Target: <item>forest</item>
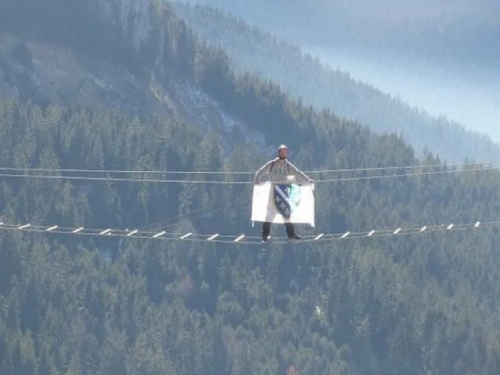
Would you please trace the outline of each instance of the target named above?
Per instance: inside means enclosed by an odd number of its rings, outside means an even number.
[[[499,302],[499,232],[495,224],[468,231],[453,230],[401,236],[254,246],[201,241],[165,240],[70,235],[0,229],[0,374],[165,374],[170,375],[331,374],[353,375],[376,374],[494,374],[500,372]],[[315,196],[317,229],[298,227],[302,233],[335,233],[445,224],[495,223],[500,206],[499,171],[478,165],[461,173],[430,152],[421,158],[399,135],[375,133],[326,109],[319,111],[286,95],[278,86],[253,74],[236,74],[224,52],[199,40],[176,16],[169,3],[151,2],[144,13],[117,0],[79,2],[54,0],[24,0],[14,7],[0,3],[0,26],[6,31],[28,40],[39,38],[89,56],[97,62],[118,64],[138,78],[155,72],[165,88],[189,80],[220,103],[224,110],[240,119],[251,130],[261,132],[268,147],[287,141],[293,162],[318,182]],[[0,97],[0,222],[90,228],[152,228],[179,233],[259,234],[258,226],[252,228],[249,218],[252,173],[268,158],[256,144],[242,138],[228,157],[219,134],[209,133],[179,116],[152,113],[135,115],[97,105],[36,103],[28,98]],[[93,170],[80,180],[68,179],[70,171]],[[148,177],[171,182],[144,182],[139,179]],[[394,170],[359,170],[391,166]],[[129,177],[130,181],[115,181],[114,177]],[[152,26],[145,29],[143,20],[148,19]],[[367,179],[375,173],[383,178]]]

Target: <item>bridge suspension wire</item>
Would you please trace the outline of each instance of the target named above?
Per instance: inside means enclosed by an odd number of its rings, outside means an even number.
[[[253,175],[256,171],[233,171],[229,170],[207,171],[191,171],[169,170],[130,170],[108,169],[67,169],[45,168],[32,168],[10,167],[0,167],[0,171],[15,172],[36,172],[59,173],[99,173],[106,174],[110,173],[117,174],[175,174],[198,175]],[[304,170],[304,173],[341,173],[364,172],[380,171],[401,170],[409,170],[427,168],[454,168],[478,166],[489,167],[496,165],[500,167],[500,160],[495,160],[491,161],[485,161],[461,163],[449,164],[420,164],[400,166],[365,167],[361,168],[341,169],[328,169]]]
[[[180,184],[197,184],[240,185],[252,185],[254,181],[239,181],[217,180],[200,180],[178,179],[141,178],[137,177],[113,177],[79,176],[57,175],[33,174],[26,174],[0,173],[0,178],[17,178],[40,179],[65,180],[94,181],[121,182],[134,182],[171,184],[175,183]],[[490,166],[490,167],[459,169],[454,170],[450,169],[435,171],[426,171],[410,173],[391,174],[366,176],[344,177],[325,179],[321,179],[315,180],[315,183],[330,183],[352,181],[383,179],[424,176],[450,174],[459,174],[469,172],[482,172],[496,170],[500,168]]]
[[[174,232],[170,233],[164,230],[149,231],[136,229],[114,229],[110,228],[102,229],[79,227],[61,227],[57,225],[45,226],[28,223],[22,224],[13,224],[0,221],[0,231],[13,231],[33,233],[58,234],[78,236],[111,237],[126,239],[136,239],[151,240],[223,243],[237,245],[254,245],[262,246],[260,236],[248,236],[242,233],[227,235],[218,233],[204,234]],[[323,243],[345,240],[366,239],[389,237],[393,238],[411,235],[423,235],[433,233],[451,233],[484,228],[500,227],[500,221],[478,222],[459,224],[443,224],[439,225],[433,224],[420,226],[406,227],[402,226],[389,229],[375,229],[363,232],[325,233],[309,236],[304,236],[300,241],[292,241],[296,244]],[[283,244],[291,242],[285,237],[271,237],[270,244]]]

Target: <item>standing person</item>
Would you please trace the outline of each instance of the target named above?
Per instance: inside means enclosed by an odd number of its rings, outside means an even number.
[[[289,182],[287,178],[289,176],[295,176],[295,181],[299,183],[313,183],[313,180],[306,175],[291,163],[287,160],[288,154],[288,149],[286,145],[281,145],[278,149],[278,156],[264,164],[255,174],[254,179],[254,184],[258,184],[264,178],[274,184],[288,184]],[[295,232],[294,225],[285,218],[285,227],[288,238],[298,240],[302,237]],[[264,242],[268,240],[270,234],[271,222],[264,222],[262,226],[262,241]]]

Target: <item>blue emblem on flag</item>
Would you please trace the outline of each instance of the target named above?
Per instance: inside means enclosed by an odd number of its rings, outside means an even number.
[[[300,186],[295,185],[279,184],[275,184],[273,191],[273,197],[274,203],[277,209],[281,215],[288,219],[289,219],[298,206],[300,202]]]

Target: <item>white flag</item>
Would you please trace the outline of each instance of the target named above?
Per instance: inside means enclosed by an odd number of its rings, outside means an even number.
[[[254,185],[252,203],[252,215],[251,220],[261,222],[283,223],[288,222],[309,224],[314,227],[315,223],[314,185],[278,184],[274,184],[268,182],[258,185]]]

